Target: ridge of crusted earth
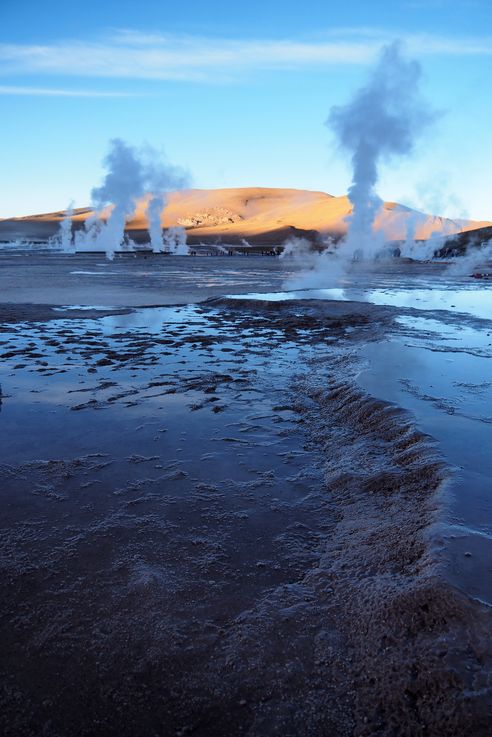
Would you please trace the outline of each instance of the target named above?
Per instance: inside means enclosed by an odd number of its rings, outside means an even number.
[[[416,429],[411,416],[399,408],[363,394],[347,376],[354,375],[354,359],[349,355],[335,357],[336,375],[324,382],[309,375],[300,389],[299,411],[305,416],[312,442],[325,457],[325,481],[336,505],[337,524],[328,542],[317,571],[311,571],[306,578],[317,586],[331,586],[336,604],[336,619],[346,639],[354,707],[354,735],[409,736],[488,735],[491,715],[492,653],[490,642],[490,612],[448,584],[439,561],[435,528],[446,504],[445,487],[448,472],[432,439]]]

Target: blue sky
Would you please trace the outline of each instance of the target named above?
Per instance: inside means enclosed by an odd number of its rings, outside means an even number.
[[[164,151],[172,162],[187,168],[196,187],[270,186],[295,187],[344,194],[350,182],[350,168],[324,124],[332,105],[343,104],[363,81],[382,44],[402,38],[408,56],[418,59],[423,67],[423,91],[433,108],[441,113],[409,159],[388,163],[381,172],[380,195],[439,214],[492,219],[492,144],[492,3],[488,0],[395,0],[391,3],[362,0],[307,2],[226,2],[189,0],[185,4],[163,0],[68,3],[0,0],[0,218],[63,208],[73,199],[78,207],[89,203],[91,188],[99,183],[102,173],[101,162],[110,138],[120,137],[135,145],[148,143]]]

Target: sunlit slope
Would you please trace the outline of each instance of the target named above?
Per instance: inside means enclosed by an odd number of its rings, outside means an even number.
[[[347,232],[347,218],[351,212],[351,206],[347,196],[335,197],[325,193],[291,189],[259,188],[245,188],[209,190],[190,190],[170,193],[162,222],[165,227],[185,226],[190,242],[239,242],[243,239],[251,242],[280,243],[291,234],[306,235],[312,239],[324,236],[339,237]],[[427,239],[433,234],[449,235],[471,230],[492,224],[486,221],[453,220],[418,212],[398,204],[386,202],[376,220],[376,229],[381,230],[389,241],[405,239],[410,229],[416,239]],[[58,212],[0,221],[0,240],[7,236],[18,238],[48,237],[55,232],[64,212]],[[127,222],[127,230],[141,240],[147,226],[145,211],[147,197],[138,202],[134,216]],[[79,227],[93,213],[88,207],[74,212],[74,221]]]

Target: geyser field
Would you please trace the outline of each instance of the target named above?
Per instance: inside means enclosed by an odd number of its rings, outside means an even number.
[[[111,140],[103,183],[92,190],[92,207],[0,221],[0,451],[2,519],[0,525],[0,733],[6,737],[443,737],[490,737],[492,720],[492,495],[492,273],[489,223],[444,219],[380,200],[376,190],[381,163],[409,154],[434,115],[419,95],[420,68],[393,45],[385,48],[367,83],[346,105],[332,108],[328,123],[354,167],[348,197],[281,189],[189,190],[189,175],[147,149],[138,150],[119,139]]]

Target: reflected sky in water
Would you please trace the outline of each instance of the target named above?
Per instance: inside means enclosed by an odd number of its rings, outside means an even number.
[[[438,286],[427,278],[423,279],[417,278],[411,279],[395,276],[387,286],[384,280],[366,280],[362,286],[350,282],[340,286],[323,289],[309,289],[263,293],[259,292],[242,295],[229,294],[230,298],[246,298],[270,301],[300,300],[313,299],[369,302],[378,305],[415,308],[425,310],[442,310],[465,313],[483,319],[492,319],[492,282],[461,278],[457,279],[439,279]]]

